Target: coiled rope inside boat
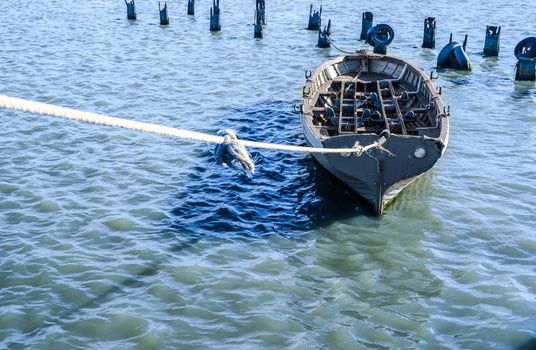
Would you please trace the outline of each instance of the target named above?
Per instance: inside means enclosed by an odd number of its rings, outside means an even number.
[[[154,124],[141,122],[82,111],[23,99],[0,95],[0,107],[7,109],[17,110],[51,116],[60,117],[72,120],[124,128],[133,130],[146,132],[166,136],[199,141],[217,144],[226,144],[230,143],[229,139],[224,137]],[[358,156],[373,148],[377,148],[381,149],[387,138],[382,136],[378,141],[366,146],[362,146],[358,144],[351,148],[320,148],[260,142],[236,139],[232,140],[242,146],[256,148],[295,152],[314,153],[354,153]]]

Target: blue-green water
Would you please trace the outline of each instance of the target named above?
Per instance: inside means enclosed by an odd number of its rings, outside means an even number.
[[[323,20],[333,19],[333,39],[338,47],[350,50],[358,47],[362,11],[374,11],[376,23],[387,22],[396,29],[396,38],[389,51],[431,71],[439,50],[421,50],[423,19],[431,15],[437,17],[437,47],[442,48],[452,31],[456,41],[469,34],[468,51],[474,67],[472,74],[442,72],[438,82],[452,111],[450,148],[433,170],[404,191],[382,218],[373,218],[360,200],[329,175],[309,155],[253,151],[258,172],[251,181],[213,164],[212,146],[8,110],[0,110],[0,348],[71,349],[221,349],[234,348],[347,349],[371,348],[470,349],[512,349],[534,338],[536,330],[536,208],[536,89],[534,83],[514,83],[514,46],[522,38],[536,34],[534,7],[528,1],[515,5],[508,1],[450,3],[401,0],[364,4],[347,0],[323,4]],[[303,145],[298,115],[292,109],[299,101],[305,72],[339,52],[315,48],[316,33],[305,31],[310,1],[268,1],[265,39],[253,40],[254,1],[222,0],[222,33],[209,33],[209,0],[196,0],[196,16],[186,16],[186,1],[169,2],[170,27],[159,27],[157,2],[138,0],[138,21],[127,22],[125,2],[96,0],[69,2],[57,0],[0,2],[0,93],[110,115],[205,132],[231,127],[246,139]],[[502,25],[501,53],[497,60],[481,57],[486,25]]]

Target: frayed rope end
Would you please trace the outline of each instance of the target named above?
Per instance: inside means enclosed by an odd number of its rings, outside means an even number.
[[[217,134],[224,137],[223,143],[217,144],[214,150],[214,154],[217,164],[228,166],[250,178],[252,177],[255,171],[255,166],[249,154],[244,146],[240,144],[234,130],[228,129],[224,130],[220,130]]]

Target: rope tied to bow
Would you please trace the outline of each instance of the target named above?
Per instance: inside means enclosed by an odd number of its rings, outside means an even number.
[[[0,95],[0,108],[18,110],[33,113],[64,118],[79,121],[123,128],[166,136],[199,141],[222,145],[222,148],[215,147],[217,161],[245,172],[252,175],[255,167],[245,147],[293,152],[334,154],[355,154],[359,156],[374,148],[391,153],[382,147],[389,136],[383,135],[375,142],[366,146],[362,146],[357,143],[352,148],[327,148],[268,143],[238,139],[235,132],[231,130],[225,130],[215,135],[208,134],[181,129],[98,114],[22,99]]]

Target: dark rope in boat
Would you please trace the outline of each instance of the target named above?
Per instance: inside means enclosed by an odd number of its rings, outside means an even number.
[[[354,54],[355,52],[346,51],[341,49],[332,42],[334,41],[331,41],[331,45],[336,49],[341,52],[347,54]]]

